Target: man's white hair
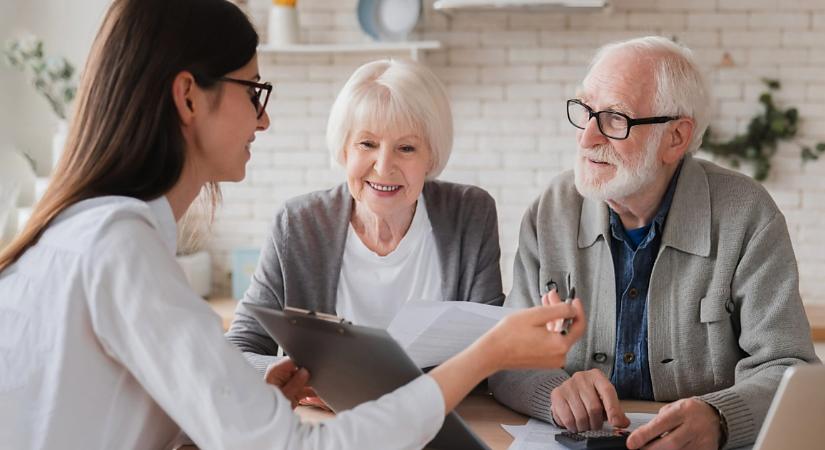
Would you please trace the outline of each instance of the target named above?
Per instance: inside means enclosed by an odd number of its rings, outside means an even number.
[[[656,82],[656,92],[652,106],[654,114],[658,116],[672,115],[693,118],[695,126],[687,152],[695,153],[701,145],[703,136],[709,124],[712,107],[710,88],[704,75],[696,61],[691,50],[666,38],[658,36],[648,36],[607,44],[599,49],[591,62],[588,72],[609,54],[618,51],[630,51],[639,55],[651,57],[655,65],[654,78]]]
[[[331,109],[326,132],[326,143],[332,159],[343,166],[345,162],[345,147],[355,127],[364,127],[380,132],[395,130],[412,130],[428,142],[431,151],[432,167],[427,174],[428,180],[437,177],[443,170],[450,156],[453,142],[453,119],[446,89],[433,72],[425,66],[411,61],[385,59],[367,63],[355,70],[338,95]]]

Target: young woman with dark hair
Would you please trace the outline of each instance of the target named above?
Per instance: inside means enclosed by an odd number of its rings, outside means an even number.
[[[225,338],[215,314],[189,287],[175,260],[176,224],[204,187],[217,204],[217,182],[242,180],[255,134],[270,125],[265,107],[272,85],[260,82],[256,55],[257,35],[242,11],[226,0],[115,0],[107,13],[87,64],[67,147],[50,186],[23,232],[0,255],[0,419],[0,442],[9,448],[150,449],[168,447],[182,428],[200,448],[365,449],[419,448],[439,430],[444,417],[478,382],[501,368],[560,367],[566,352],[584,330],[581,304],[538,307],[512,314],[466,350],[402,388],[319,425],[302,424],[290,407],[307,394],[308,373],[287,360],[278,367],[279,390],[268,385]],[[567,336],[548,332],[548,323],[575,316],[572,332]]]

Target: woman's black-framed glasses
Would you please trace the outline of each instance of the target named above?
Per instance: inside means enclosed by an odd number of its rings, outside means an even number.
[[[634,119],[622,113],[613,111],[595,111],[587,105],[577,99],[571,99],[567,101],[567,114],[569,122],[575,127],[584,130],[591,118],[596,117],[598,128],[603,135],[611,139],[622,140],[627,139],[631,128],[636,125],[653,124],[665,123],[680,118],[677,116],[659,116]]]
[[[264,83],[256,82],[249,80],[238,79],[227,77],[221,77],[217,80],[222,81],[235,83],[250,87],[254,90],[251,100],[256,109],[258,120],[262,117],[264,112],[271,92],[273,88],[272,84],[268,82]],[[263,97],[263,101],[261,101],[262,95]]]

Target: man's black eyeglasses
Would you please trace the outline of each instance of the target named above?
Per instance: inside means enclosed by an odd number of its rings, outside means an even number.
[[[260,119],[264,112],[271,92],[273,88],[272,83],[261,83],[248,80],[237,79],[228,77],[221,77],[217,80],[222,81],[236,83],[253,88],[254,93],[251,97],[251,100],[256,109],[258,119]],[[263,94],[263,101],[260,100]]]
[[[582,130],[586,128],[588,122],[594,117],[596,117],[598,127],[601,133],[605,136],[612,139],[621,140],[628,138],[631,127],[637,125],[665,123],[680,118],[677,116],[659,116],[633,119],[623,113],[612,111],[595,111],[587,105],[577,99],[571,99],[567,101],[567,111],[568,119],[573,126]]]

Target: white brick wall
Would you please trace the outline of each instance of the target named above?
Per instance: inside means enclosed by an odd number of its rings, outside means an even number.
[[[800,143],[825,139],[825,0],[614,0],[611,10],[595,12],[457,12],[449,16],[430,10],[432,1],[425,0],[425,10],[416,32],[417,38],[441,40],[444,49],[426,52],[422,57],[446,83],[453,102],[456,134],[455,151],[442,179],[477,184],[488,190],[498,202],[504,280],[508,291],[522,213],[552,177],[572,166],[574,144],[572,127],[565,121],[563,101],[572,96],[596,47],[608,41],[653,33],[671,36],[692,47],[712,79],[716,96],[713,129],[722,136],[743,130],[758,107],[756,98],[762,90],[761,77],[779,77],[785,86],[777,97],[798,106],[805,122],[800,126]],[[216,288],[222,293],[228,290],[229,254],[234,247],[260,246],[275,208],[291,196],[334,185],[344,179],[342,169],[330,167],[323,141],[326,115],[335,94],[355,67],[372,59],[405,54],[260,55],[262,76],[277,85],[269,106],[273,126],[256,139],[246,181],[224,187],[224,207],[219,211],[211,248],[215,255]],[[801,168],[797,145],[783,144],[774,162],[774,173],[765,184],[786,216],[799,262],[802,294],[805,302],[825,302],[825,250],[822,237],[825,213],[825,161]],[[358,28],[355,14],[356,0],[302,0],[298,1],[302,37],[306,42],[369,41]],[[254,21],[263,26],[269,1],[251,0],[247,4]],[[725,54],[733,59],[734,67],[720,65]]]

